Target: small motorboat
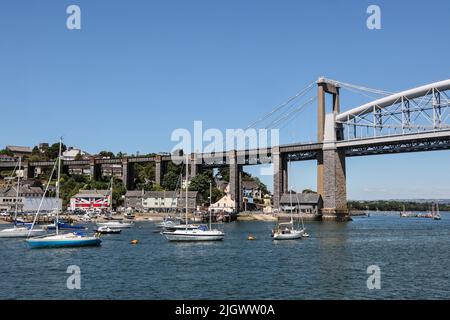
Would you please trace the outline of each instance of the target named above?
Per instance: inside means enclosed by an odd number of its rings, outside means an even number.
[[[109,227],[102,226],[104,227],[99,227],[96,231],[97,233],[104,234],[120,234],[122,230],[120,229],[112,229]]]
[[[170,216],[165,218],[164,219],[162,222],[156,224],[156,227],[159,228],[166,228],[176,226],[181,224],[181,223],[180,219],[175,218],[171,218]]]

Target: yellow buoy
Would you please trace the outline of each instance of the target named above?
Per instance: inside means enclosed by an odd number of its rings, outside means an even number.
[[[131,244],[138,244],[138,240],[131,240]]]

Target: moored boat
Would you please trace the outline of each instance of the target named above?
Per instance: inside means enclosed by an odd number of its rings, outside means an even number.
[[[72,224],[71,223],[59,222],[58,225],[58,229],[61,230],[83,230],[87,229],[85,226]],[[56,224],[54,223],[43,227],[46,228],[48,230],[56,230]]]
[[[186,166],[186,198],[185,202],[186,206],[185,211],[185,223],[182,227],[181,225],[176,227],[175,230],[165,231],[161,233],[170,241],[216,241],[224,239],[224,232],[216,229],[212,229],[211,224],[211,215],[210,218],[209,229],[203,225],[197,226],[188,224],[188,185],[189,187],[188,179],[189,175],[188,168],[188,159],[186,156],[185,168]],[[210,182],[210,200],[211,198],[211,189],[212,187]]]
[[[34,229],[32,230],[26,227],[21,227],[13,226],[15,227],[11,228],[0,230],[0,238],[25,238],[29,236],[29,235],[36,236],[40,235],[45,234],[46,231],[42,229]]]
[[[97,223],[98,228],[99,227],[108,227],[112,229],[119,229],[130,228],[134,225],[133,222],[112,221],[111,221],[107,221],[109,222],[105,222]]]
[[[77,247],[96,246],[100,245],[101,241],[98,236],[90,236],[82,232],[78,231],[70,233],[60,233],[59,226],[60,225],[59,218],[59,213],[60,209],[58,205],[56,212],[55,228],[56,234],[42,236],[29,238],[26,241],[31,249],[38,248],[50,248],[73,247]],[[57,173],[56,194],[56,198],[60,200],[60,184],[62,145],[62,139],[60,139],[59,148],[59,154],[49,178],[39,207],[35,216],[29,235],[30,236],[32,235],[32,231],[40,211],[41,206],[56,167],[58,168]]]
[[[24,220],[17,218],[18,213],[19,193],[20,195],[21,181],[22,173],[19,172],[21,165],[21,157],[19,157],[18,164],[14,171],[17,176],[17,181],[15,202],[15,209],[13,218],[14,226],[11,228],[0,230],[0,238],[27,238],[30,234],[35,235],[43,235],[46,231],[42,229],[35,229],[31,230],[31,225],[27,224]]]
[[[72,232],[74,233],[57,234],[41,237],[36,237],[27,239],[27,242],[30,248],[40,248],[73,247],[94,246],[98,246],[101,244],[101,240],[96,236],[88,236],[82,233],[76,232]]]
[[[205,226],[201,226],[196,229],[178,229],[174,231],[166,231],[162,234],[170,241],[219,241],[224,239],[224,233],[219,230],[208,230]]]
[[[120,234],[122,230],[120,229],[112,229],[109,227],[99,227],[96,231],[97,233],[104,234]]]

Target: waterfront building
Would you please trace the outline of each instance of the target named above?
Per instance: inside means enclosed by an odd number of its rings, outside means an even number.
[[[25,184],[20,187],[19,192],[19,196],[16,200],[17,186],[11,186],[4,189],[0,190],[0,212],[14,212],[17,202],[17,208],[19,212],[34,212],[38,210],[44,192],[41,187],[35,186],[30,185],[32,184]],[[45,197],[42,203],[41,210],[43,212],[48,211],[52,211],[56,208],[61,207],[61,203],[58,199],[50,197]]]
[[[280,207],[282,211],[289,211],[292,209],[296,213],[319,214],[319,212],[322,207],[323,202],[321,196],[316,193],[298,193],[292,192],[292,194],[286,193],[283,194],[280,200]],[[292,202],[292,207],[290,206]]]
[[[143,200],[145,192],[144,190],[130,190],[126,192],[125,197],[124,206],[127,210],[128,209],[139,211],[143,211]]]
[[[33,150],[29,147],[23,146],[6,146],[5,150],[12,152],[15,157],[20,157],[27,156],[31,155],[32,151]]]
[[[263,196],[263,194],[259,184],[255,181],[242,181],[242,187],[243,197],[247,197],[248,198],[262,200]]]
[[[216,202],[212,204],[211,205],[211,211],[214,212],[226,212],[231,213],[235,211],[236,210],[234,201],[229,193],[228,193]]]
[[[94,210],[98,210],[105,211],[110,209],[111,205],[111,201],[110,190],[81,190],[70,199],[70,210],[74,211],[77,209],[87,211]]]
[[[145,211],[153,211],[166,212],[172,210],[183,210],[186,206],[186,192],[164,191],[146,191],[142,197],[141,195],[142,203],[142,209]],[[193,211],[197,208],[198,196],[198,191],[188,191],[188,209]],[[134,208],[138,208],[139,199],[131,199],[132,197],[138,198],[139,196],[135,193],[130,193],[129,196],[130,199],[125,199],[125,203],[130,204],[130,206],[126,206],[133,209],[132,205],[133,203],[137,206]]]

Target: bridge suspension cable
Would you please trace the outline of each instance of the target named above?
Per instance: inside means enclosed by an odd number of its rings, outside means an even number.
[[[279,127],[279,129],[283,128],[302,112],[305,108],[307,106],[313,103],[318,98],[315,96],[313,97],[312,97],[307,101],[299,106],[283,114],[278,118],[274,120],[265,127],[265,129],[270,129],[280,125],[281,124],[283,124],[283,126]]]
[[[256,127],[256,125],[266,120],[284,108],[289,105],[295,100],[307,94],[315,85],[315,81],[314,81],[294,95],[294,96],[290,97],[287,101],[276,107],[253,122],[248,126],[246,127],[246,131],[247,129]]]
[[[358,91],[367,92],[375,94],[387,96],[387,95],[391,95],[394,93],[388,91],[377,89],[362,86],[348,83],[336,80],[329,79],[325,78],[321,78],[326,82],[327,82],[336,86],[339,86],[350,90],[353,89]]]

